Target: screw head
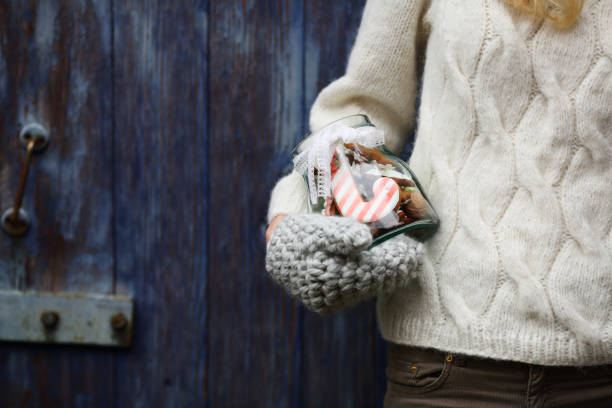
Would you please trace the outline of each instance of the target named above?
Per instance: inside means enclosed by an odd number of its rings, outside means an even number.
[[[60,320],[60,316],[57,312],[53,311],[45,311],[40,315],[40,320],[43,325],[46,329],[51,330],[56,328]]]
[[[111,326],[114,330],[119,331],[124,330],[128,325],[128,320],[126,316],[122,313],[117,313],[113,315],[112,314],[110,322]]]
[[[34,151],[38,152],[44,149],[48,145],[49,139],[49,131],[45,127],[38,123],[30,123],[22,128],[19,135],[19,138],[24,148],[26,148],[29,142],[33,139],[35,143],[34,146]]]
[[[11,207],[4,212],[0,218],[0,227],[8,234],[12,236],[20,236],[25,234],[29,227],[30,223],[30,219],[26,211],[22,208],[20,208],[17,214],[17,218],[15,219],[12,218],[13,212],[13,208]]]

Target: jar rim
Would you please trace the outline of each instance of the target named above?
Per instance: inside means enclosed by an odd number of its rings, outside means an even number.
[[[370,120],[366,114],[358,113],[360,114],[354,114],[348,115],[330,122],[317,131],[309,134],[299,143],[292,149],[291,154],[294,158],[307,144],[307,142],[310,143],[311,137],[312,135],[317,133],[339,122],[354,118],[361,118],[362,122],[355,126],[351,126],[354,127],[375,126]]]

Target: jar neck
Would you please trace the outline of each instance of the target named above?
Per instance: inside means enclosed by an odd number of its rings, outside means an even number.
[[[312,141],[312,136],[317,133],[323,131],[330,126],[339,124],[356,128],[367,126],[374,126],[366,114],[356,114],[344,117],[331,122],[326,125],[318,131],[307,135],[305,139],[293,148],[291,153],[292,157],[294,157],[303,151],[308,148]]]

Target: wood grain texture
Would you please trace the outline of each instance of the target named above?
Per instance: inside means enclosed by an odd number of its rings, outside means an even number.
[[[308,132],[308,111],[319,90],[344,72],[365,1],[279,0],[164,0],[158,1],[118,0],[0,0],[0,144],[0,210],[12,205],[23,155],[16,136],[23,123],[36,118],[52,130],[50,150],[35,158],[24,203],[35,221],[26,238],[15,241],[0,235],[0,288],[78,291],[132,295],[135,300],[134,342],[130,350],[108,350],[88,347],[0,344],[0,407],[382,407],[386,349],[376,327],[373,300],[349,312],[324,320],[288,297],[265,272],[265,223],[270,191],[278,179],[292,168],[291,150]]]
[[[381,406],[385,388],[384,361],[386,357],[384,344],[377,331],[374,300],[361,304],[349,311],[327,319],[308,312],[304,317],[304,333],[303,348],[310,357],[305,362],[303,383],[306,407],[368,407]],[[321,89],[344,74],[350,51],[353,45],[365,2],[327,2],[320,0],[306,1],[305,52],[305,106],[309,109]]]
[[[112,180],[108,171],[112,158],[111,139],[110,90],[111,76],[110,1],[74,1],[68,4],[56,1],[0,1],[0,146],[0,210],[12,206],[24,155],[17,138],[20,128],[31,121],[40,122],[50,130],[51,143],[45,152],[34,158],[24,198],[24,206],[32,218],[31,231],[22,239],[12,239],[0,234],[0,286],[4,288],[77,291],[84,290],[109,294],[113,289],[113,246],[111,229],[112,205]],[[112,352],[104,350],[1,344],[0,352],[0,407],[34,406],[41,407],[108,406],[113,389],[112,370]]]
[[[17,136],[22,126],[32,121],[41,122],[50,132],[51,142],[45,152],[34,157],[24,198],[24,206],[32,218],[32,228],[23,239],[11,239],[3,234],[0,240],[0,257],[5,265],[0,264],[0,281],[3,287],[44,290],[93,290],[103,293],[111,293],[113,289],[112,212],[112,179],[108,170],[112,162],[111,109],[110,86],[111,82],[110,1],[100,0],[95,3],[86,1],[74,2],[69,5],[51,1],[35,2],[3,2],[0,8],[3,34],[1,63],[3,75],[0,84],[0,103],[3,113],[0,125],[0,203],[2,211],[13,205],[24,155]]]
[[[207,295],[209,310],[209,403],[219,407],[299,407],[302,400],[302,362],[300,309],[273,282],[264,270],[266,212],[270,190],[283,172],[291,169],[290,150],[303,135],[302,109],[303,53],[303,1],[211,1],[210,53],[210,101],[209,158],[210,202],[209,281]]]
[[[208,358],[206,344],[207,299],[205,295],[207,276],[208,193],[207,94],[208,3],[198,0],[146,2],[132,0],[114,2],[114,49],[115,159],[114,164],[117,255],[117,293],[134,295],[136,315],[132,350],[116,358],[116,407],[203,407],[207,393],[206,368]]]

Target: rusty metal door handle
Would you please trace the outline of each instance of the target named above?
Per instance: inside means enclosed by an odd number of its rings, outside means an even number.
[[[26,233],[30,223],[30,219],[26,211],[21,207],[28,174],[33,153],[37,153],[43,151],[49,142],[49,133],[43,126],[37,123],[32,123],[23,127],[19,136],[21,143],[26,149],[26,156],[24,162],[24,166],[22,169],[17,195],[15,199],[14,206],[6,210],[2,215],[0,221],[0,225],[5,232],[12,236],[20,236]]]

